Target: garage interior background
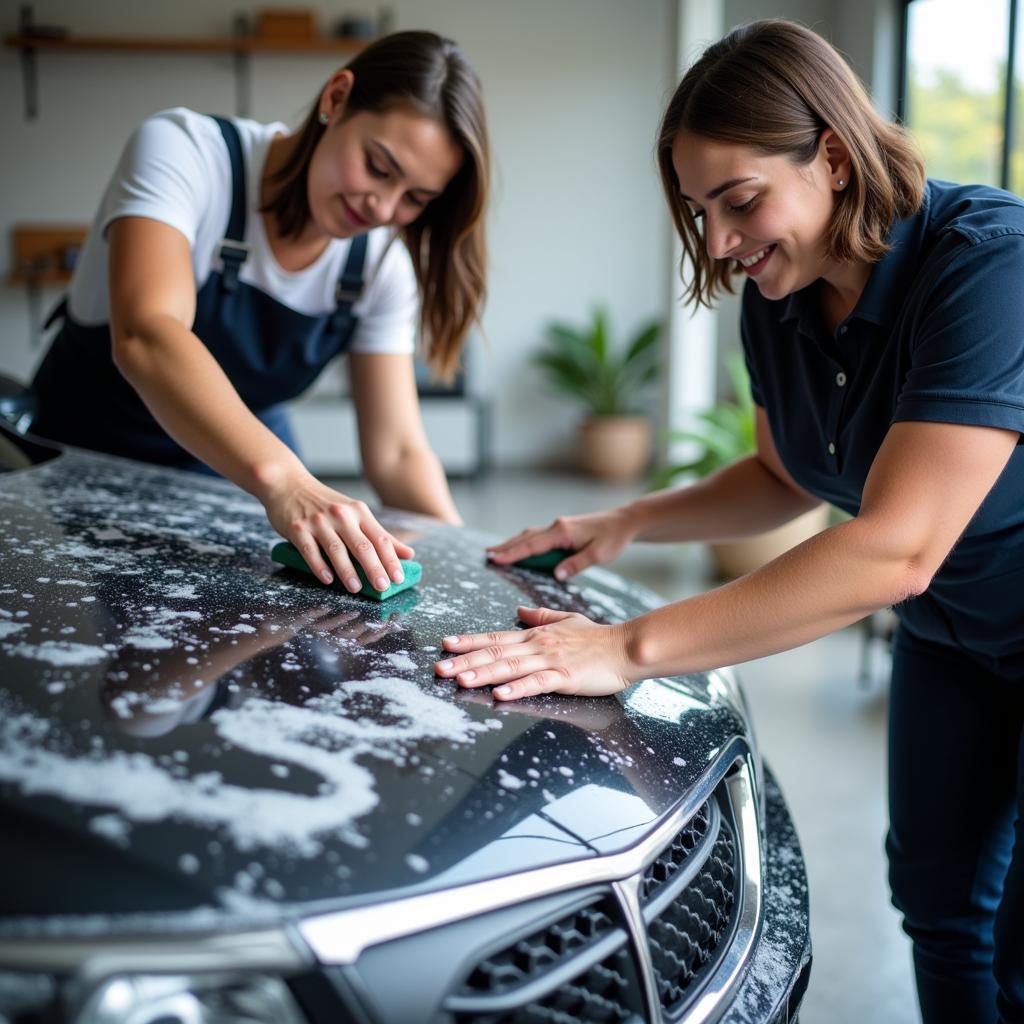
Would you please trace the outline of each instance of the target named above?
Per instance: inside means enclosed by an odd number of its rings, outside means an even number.
[[[679,289],[669,228],[652,157],[658,116],[683,67],[724,28],[759,17],[785,15],[813,26],[842,48],[872,87],[881,108],[892,109],[897,23],[894,3],[878,0],[853,5],[825,0],[536,0],[387,0],[388,18],[395,29],[429,28],[455,38],[465,50],[483,80],[496,166],[490,226],[492,264],[483,335],[471,345],[468,387],[490,407],[489,458],[498,468],[568,464],[579,410],[550,391],[528,359],[551,318],[580,322],[597,303],[608,307],[616,331],[631,332],[650,316],[672,325],[662,386],[660,426],[680,425],[692,410],[712,404],[720,356],[737,346],[736,311],[730,306],[692,322],[676,308]],[[233,56],[227,53],[42,52],[37,55],[39,116],[26,120],[20,53],[5,46],[0,51],[0,131],[5,155],[0,163],[0,232],[4,240],[0,293],[0,372],[27,380],[42,354],[25,288],[9,283],[11,229],[16,222],[89,223],[124,143],[140,119],[175,104],[228,115],[237,109]],[[33,7],[35,21],[85,35],[224,37],[241,11],[252,18],[261,6],[300,6],[316,11],[321,31],[331,31],[344,16],[379,17],[380,9],[306,0],[247,4],[234,0],[180,0],[173,4],[125,0],[38,0]],[[297,125],[343,55],[253,55],[249,117]],[[297,412],[298,425],[314,469],[323,473],[356,471],[341,374],[327,374]],[[474,468],[473,418],[427,410],[427,428],[451,471]],[[16,33],[21,2],[1,0],[0,31]],[[45,311],[58,300],[60,289],[43,289],[38,307]]]
[[[828,36],[858,68],[883,112],[894,108],[899,0],[633,0],[385,0],[394,28],[431,28],[461,43],[483,79],[496,165],[490,232],[492,267],[484,326],[488,343],[472,346],[469,387],[491,407],[491,459],[500,471],[478,485],[456,484],[456,501],[469,522],[500,534],[557,512],[603,507],[628,496],[627,489],[600,489],[579,479],[514,471],[569,464],[579,410],[547,388],[528,359],[550,318],[579,322],[599,302],[607,307],[617,330],[626,333],[653,315],[670,324],[661,384],[659,434],[715,400],[724,360],[738,345],[736,303],[692,320],[679,310],[675,252],[653,162],[654,133],[661,110],[683,69],[706,43],[737,23],[768,15],[796,18]],[[761,743],[784,784],[807,854],[816,963],[802,1017],[809,1021],[909,1023],[914,1017],[908,953],[886,899],[882,855],[885,692],[856,689],[860,635],[850,629],[801,650],[742,667]],[[11,228],[18,222],[89,223],[125,140],[144,116],[174,104],[230,115],[236,108],[234,62],[230,53],[43,53],[38,56],[39,117],[27,122],[19,51],[3,46],[0,50],[0,373],[28,380],[39,357],[25,288],[9,284]],[[313,8],[324,32],[346,15],[379,16],[379,8],[303,0],[246,4],[238,0],[95,0],[35,0],[35,19],[84,35],[225,36],[240,10],[252,16],[261,6]],[[250,117],[296,124],[343,56],[253,56]],[[673,599],[707,585],[698,553],[667,559],[660,550],[638,547],[615,567]],[[338,429],[345,406],[338,374],[328,375],[299,411],[299,420],[321,425],[323,446],[343,461],[326,469],[355,469]],[[428,417],[432,439],[455,469],[466,456],[465,423]],[[20,2],[0,0],[0,33],[17,31]],[[45,310],[59,299],[59,289],[44,289],[39,306]]]

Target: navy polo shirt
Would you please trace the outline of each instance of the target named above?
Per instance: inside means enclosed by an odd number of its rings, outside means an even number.
[[[741,329],[754,400],[765,409],[778,454],[795,480],[807,491],[856,516],[869,469],[891,424],[901,421],[930,421],[1003,428],[1024,433],[1024,201],[1012,194],[984,186],[960,186],[929,179],[920,211],[892,227],[889,250],[875,266],[855,309],[830,333],[818,307],[816,283],[781,300],[765,300],[751,280],[744,289]],[[895,609],[908,628],[923,638],[973,651],[994,668],[1024,678],[1024,447],[1018,444],[1006,469],[925,593]]]

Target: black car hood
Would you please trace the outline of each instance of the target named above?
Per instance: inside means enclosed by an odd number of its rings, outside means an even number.
[[[330,590],[275,565],[266,554],[275,537],[258,502],[219,480],[72,451],[48,463],[0,477],[0,806],[3,816],[0,933],[73,931],[78,923],[178,915],[184,922],[213,913],[264,919],[299,904],[323,909],[379,899],[386,893],[445,887],[630,846],[702,775],[729,739],[746,731],[735,683],[721,673],[644,682],[614,699],[543,698],[497,706],[486,692],[463,692],[432,674],[444,634],[515,627],[517,604],[545,604],[613,622],[660,603],[652,594],[602,570],[590,570],[567,587],[542,574],[485,565],[485,535],[396,512],[382,518],[414,544],[425,578],[417,588],[380,605]]]

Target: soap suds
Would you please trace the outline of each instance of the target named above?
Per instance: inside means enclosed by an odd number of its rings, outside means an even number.
[[[14,644],[7,648],[8,654],[46,662],[55,666],[68,666],[75,665],[84,666],[97,664],[110,658],[108,652],[99,646],[67,641],[45,641],[37,645],[24,643]]]
[[[403,764],[408,748],[425,739],[465,744],[493,726],[472,720],[464,710],[405,679],[384,678],[342,683],[334,692],[314,698],[301,707],[253,697],[239,708],[216,712],[210,719],[222,739],[236,747],[273,760],[274,765],[295,765],[322,778],[316,796],[236,784],[215,771],[180,778],[144,752],[108,751],[99,758],[65,755],[47,723],[29,714],[5,715],[0,723],[0,778],[16,783],[25,795],[48,794],[89,806],[108,806],[134,826],[170,818],[225,829],[239,849],[280,848],[310,858],[323,848],[317,837],[330,832],[360,847],[366,843],[352,825],[379,803],[374,772],[360,761],[371,756]],[[374,720],[366,715],[367,700],[380,707]]]

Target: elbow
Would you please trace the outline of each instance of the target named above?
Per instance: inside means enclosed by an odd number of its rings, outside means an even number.
[[[908,601],[926,592],[945,555],[938,557],[932,537],[925,531],[910,531],[887,528],[882,524],[860,517],[832,529],[853,540],[863,572],[856,575],[863,581],[864,607],[870,611]]]
[[[427,446],[400,443],[393,446],[385,446],[378,444],[363,446],[361,452],[364,475],[370,484],[379,491],[381,486],[386,486],[397,478],[401,478],[408,474],[410,466],[417,465],[429,460],[437,461],[434,452]]]
[[[895,575],[892,588],[892,597],[888,604],[893,605],[915,598],[926,592],[931,583],[934,572],[925,566],[920,559],[912,558],[903,561]]]
[[[112,331],[111,344],[111,354],[114,365],[122,375],[131,382],[138,376],[144,363],[146,342],[138,332]]]

